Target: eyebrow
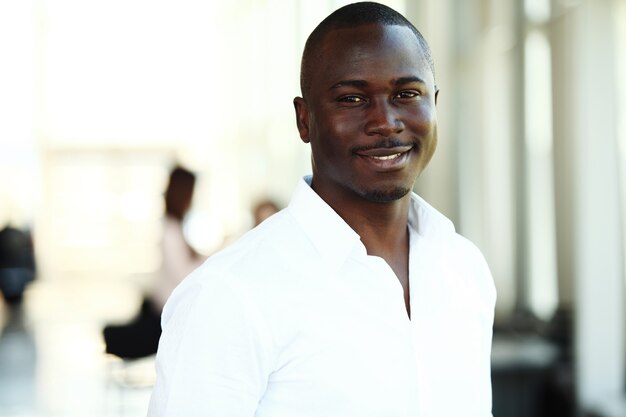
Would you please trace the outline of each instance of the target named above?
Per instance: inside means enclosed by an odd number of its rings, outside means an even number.
[[[354,87],[365,87],[369,85],[368,81],[356,79],[351,79],[349,80],[343,80],[331,86],[331,89],[334,89],[351,86]],[[414,76],[407,76],[398,78],[392,81],[392,84],[396,85],[403,85],[407,84],[414,83],[426,84],[424,80],[418,77]]]
[[[414,83],[414,82],[422,84],[426,84],[424,80],[416,76],[410,76],[406,77],[401,77],[395,80],[394,80],[393,84],[397,85],[401,85],[405,84]]]
[[[335,89],[349,86],[356,87],[364,87],[368,85],[368,82],[364,80],[359,80],[356,79],[352,80],[343,80],[331,86],[331,89]]]

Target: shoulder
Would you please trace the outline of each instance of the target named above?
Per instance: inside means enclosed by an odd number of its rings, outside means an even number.
[[[480,271],[484,274],[490,275],[484,256],[478,247],[471,241],[457,232],[453,222],[415,193],[412,196],[411,212],[409,217],[412,226],[419,236],[432,250],[436,250],[451,261],[455,261],[456,264],[460,263],[464,268],[468,268]]]
[[[440,271],[439,278],[447,281],[456,288],[463,288],[467,295],[474,295],[476,300],[481,300],[481,304],[492,307],[495,305],[496,294],[495,287],[489,267],[483,254],[476,244],[456,231],[453,222],[417,195],[413,193],[412,202],[412,209],[421,250],[428,254],[422,259],[430,259],[426,262],[438,260],[436,268]]]
[[[294,272],[304,269],[303,264],[316,261],[312,258],[312,248],[306,237],[288,211],[281,211],[248,232],[227,247],[212,255],[176,288],[168,304],[178,304],[181,299],[188,299],[218,296],[225,291],[243,297],[250,293],[254,297],[267,296],[271,293],[289,285],[287,281],[295,281],[300,274]]]
[[[217,273],[225,273],[235,279],[243,282],[254,277],[255,281],[259,279],[267,280],[285,268],[293,267],[307,258],[307,254],[311,249],[306,235],[288,210],[282,210],[251,230],[227,247],[210,257],[203,266],[205,275]]]
[[[472,288],[475,293],[490,309],[495,307],[496,297],[496,291],[495,286],[489,266],[481,250],[471,241],[458,233],[454,233],[449,239],[449,250],[452,257],[450,260],[455,266],[460,277],[465,280],[467,285]]]

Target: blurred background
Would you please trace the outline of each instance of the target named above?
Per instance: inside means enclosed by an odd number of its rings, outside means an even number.
[[[298,138],[291,99],[299,93],[299,59],[306,36],[323,17],[348,1],[314,0],[178,0],[2,0],[0,10],[0,290],[0,416],[144,416],[154,376],[152,355],[131,360],[105,353],[102,327],[132,320],[161,268],[165,189],[170,169],[179,164],[197,174],[193,202],[182,223],[183,235],[194,252],[206,257],[253,226],[253,205],[267,197],[283,207],[300,177],[309,172],[309,150]],[[494,417],[626,416],[624,286],[626,115],[626,0],[399,0],[382,2],[404,13],[422,31],[434,52],[439,98],[439,148],[431,164],[419,180],[415,190],[455,222],[459,231],[474,241],[487,256],[498,291],[493,353]]]

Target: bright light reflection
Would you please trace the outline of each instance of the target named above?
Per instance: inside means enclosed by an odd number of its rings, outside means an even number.
[[[550,0],[524,0],[524,9],[527,17],[531,22],[538,23],[542,23],[547,21],[550,17]]]
[[[210,139],[211,116],[216,112],[221,92],[220,83],[216,82],[223,71],[218,59],[220,43],[216,42],[218,26],[212,20],[214,16],[212,2],[183,1],[174,3],[142,0],[123,2],[100,2],[77,0],[56,0],[48,5],[44,50],[45,80],[45,129],[47,141],[52,144],[107,145],[128,145],[170,143],[187,140],[189,135],[204,132],[205,141]]]
[[[556,232],[555,219],[552,154],[552,112],[550,47],[547,38],[542,32],[534,31],[527,36],[525,47],[525,99],[527,166],[527,182],[526,199],[528,218],[528,289],[529,303],[534,312],[543,319],[549,319],[558,305],[558,286],[556,266]]]

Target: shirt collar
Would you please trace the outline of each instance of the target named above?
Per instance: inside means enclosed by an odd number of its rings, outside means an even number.
[[[409,210],[409,227],[421,237],[430,237],[441,234],[455,233],[454,225],[450,220],[415,193],[411,193],[411,202]]]
[[[358,234],[310,187],[312,176],[305,176],[298,184],[290,202],[288,209],[312,243],[324,261],[334,270],[340,268],[356,246],[361,246],[364,254],[366,249],[361,242]]]
[[[311,188],[312,176],[305,176],[297,185],[288,208],[290,213],[294,217],[322,258],[334,270],[340,268],[356,247],[364,255],[366,255],[366,249],[357,233]],[[454,227],[451,221],[416,194],[412,192],[409,213],[409,227],[420,237],[427,238],[442,234],[454,233]]]

